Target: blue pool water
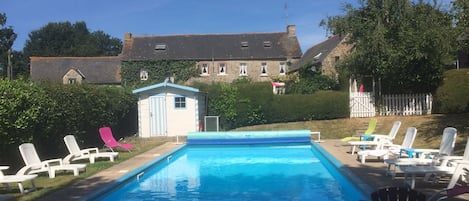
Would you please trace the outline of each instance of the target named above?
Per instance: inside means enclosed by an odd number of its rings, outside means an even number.
[[[294,200],[349,201],[366,200],[365,196],[350,182],[343,177],[311,144],[303,144],[299,145],[215,145],[188,145],[175,153],[161,160],[149,169],[144,170],[132,179],[98,200],[123,200],[127,201],[156,200],[201,200],[205,201],[252,200]]]

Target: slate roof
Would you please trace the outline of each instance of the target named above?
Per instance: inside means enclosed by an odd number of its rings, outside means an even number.
[[[85,78],[84,82],[94,84],[121,84],[121,78],[120,72],[121,64],[121,58],[118,56],[111,56],[107,57],[31,57],[30,71],[31,79],[38,81],[49,81],[62,83],[62,78],[69,70],[74,69],[82,73]]]
[[[205,60],[244,60],[261,59],[265,60],[293,58],[299,59],[302,54],[300,46],[297,38],[294,34],[289,36],[287,32],[274,32],[272,33],[252,33],[230,34],[201,34],[179,35],[156,35],[132,36],[128,33],[129,37],[125,39],[122,54],[123,60],[141,60],[154,59],[177,60],[194,60],[198,61]]]
[[[334,35],[326,40],[309,48],[303,55],[297,64],[293,66],[288,70],[293,71],[295,71],[301,68],[302,68],[302,66],[310,61],[312,62],[312,64],[322,63],[325,58],[330,54],[333,49],[339,45],[343,38],[339,35]]]

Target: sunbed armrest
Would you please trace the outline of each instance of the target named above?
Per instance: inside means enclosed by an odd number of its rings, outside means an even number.
[[[438,156],[440,157],[436,157],[435,160],[438,160],[441,166],[448,166],[448,163],[459,163],[456,161],[462,161],[463,157],[461,156]]]
[[[9,169],[9,166],[0,166],[0,177],[3,177],[4,176],[3,171],[4,170]]]
[[[415,152],[419,152],[420,153],[420,157],[427,157],[429,155],[433,155],[438,154],[440,150],[438,149],[415,149],[414,148]]]
[[[388,138],[389,140],[389,135],[379,134],[370,134],[371,136],[381,138]]]
[[[459,164],[469,165],[469,161],[467,160],[453,160],[455,161],[451,161],[456,163]]]
[[[88,148],[86,149],[85,149],[80,150],[84,153],[88,154],[95,153],[99,153],[99,152],[98,148]]]
[[[53,163],[63,165],[63,160],[61,159],[49,159],[51,160],[46,160],[41,163],[47,166],[51,166],[51,164],[55,164]]]

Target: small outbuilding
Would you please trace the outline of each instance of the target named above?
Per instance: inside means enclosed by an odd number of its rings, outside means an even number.
[[[137,89],[133,90],[133,94],[138,94],[139,98],[138,103],[138,133],[139,137],[172,136],[186,136],[188,132],[193,132],[201,130],[202,121],[205,114],[205,97],[198,89],[186,86],[175,84],[165,81],[165,82]]]

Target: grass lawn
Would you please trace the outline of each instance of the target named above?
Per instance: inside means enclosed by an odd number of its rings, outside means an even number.
[[[376,117],[378,121],[375,133],[387,134],[391,128],[394,121],[399,120],[402,124],[396,139],[395,143],[400,144],[403,138],[407,127],[416,127],[418,131],[414,146],[417,148],[438,148],[441,140],[441,136],[444,128],[450,126],[454,127],[458,129],[458,139],[456,145],[456,155],[462,155],[466,141],[469,136],[469,113],[465,114],[447,115],[404,116],[394,116]],[[52,192],[57,189],[83,179],[91,176],[102,170],[146,151],[150,149],[165,143],[168,139],[159,138],[141,139],[127,139],[138,148],[132,152],[121,151],[117,160],[113,163],[106,161],[100,161],[93,164],[88,164],[86,172],[82,173],[77,178],[70,174],[64,175],[59,175],[53,179],[49,179],[47,175],[42,175],[35,180],[38,189],[25,195],[19,195],[17,186],[11,185],[13,188],[9,191],[3,188],[0,191],[1,195],[6,195],[13,196],[13,199],[22,201],[33,200]],[[334,139],[338,139],[363,132],[366,128],[370,118],[355,118],[351,119],[344,119],[283,123],[253,126],[240,128],[235,130],[282,130],[305,129],[313,131],[321,131],[321,140]],[[31,186],[26,182],[26,188]]]
[[[37,190],[23,195],[20,194],[18,189],[17,184],[10,184],[11,189],[9,191],[5,188],[1,188],[0,192],[2,196],[3,195],[11,196],[12,200],[26,201],[35,200],[43,196],[53,192],[57,189],[70,184],[77,181],[82,180],[95,174],[118,163],[122,162],[132,157],[142,153],[153,148],[163,144],[168,141],[166,138],[138,139],[130,138],[126,138],[127,142],[135,145],[136,149],[132,150],[132,152],[123,151],[119,151],[119,155],[116,159],[114,163],[107,160],[98,160],[93,164],[87,163],[86,172],[82,172],[79,176],[75,177],[72,173],[65,174],[61,174],[57,173],[56,177],[54,179],[50,179],[46,173],[42,174],[34,180]],[[24,182],[25,189],[29,189],[31,186],[31,182]],[[88,161],[85,160],[81,163],[85,163]],[[83,146],[84,149],[87,146]]]
[[[438,114],[421,116],[390,116],[374,117],[377,119],[376,134],[387,134],[391,128],[394,121],[401,121],[402,123],[395,141],[396,144],[401,144],[405,134],[407,127],[417,127],[417,135],[413,147],[418,148],[438,148],[441,140],[441,136],[445,127],[455,127],[458,131],[458,137],[455,148],[455,153],[461,155],[464,150],[466,142],[469,136],[469,113],[464,114],[442,115]],[[298,122],[271,124],[253,126],[240,128],[235,130],[281,130],[304,129],[321,132],[321,140],[334,139],[339,139],[361,133],[367,128],[370,118],[352,118],[348,119],[342,119]]]

